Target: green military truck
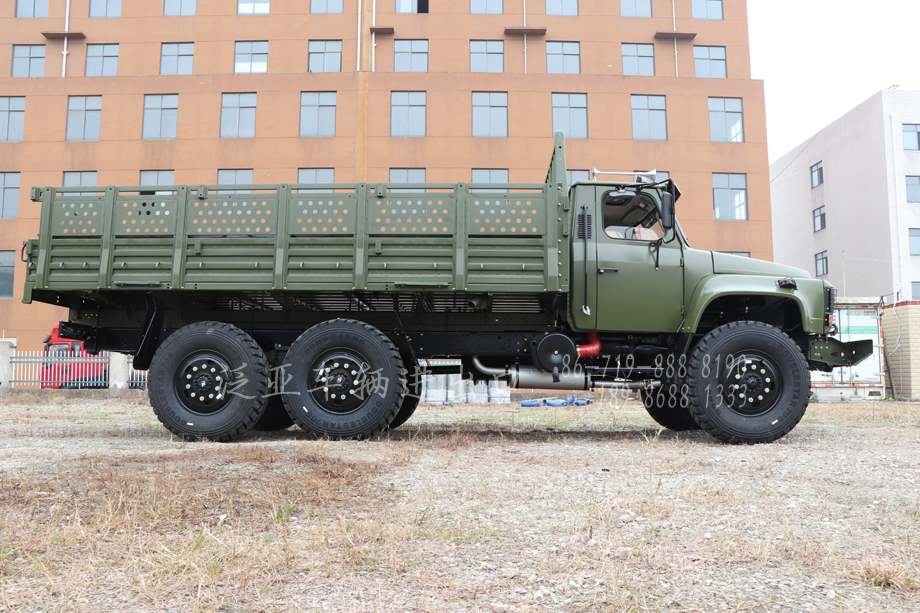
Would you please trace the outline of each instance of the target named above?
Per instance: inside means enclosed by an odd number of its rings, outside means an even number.
[[[832,337],[835,289],[795,268],[691,248],[674,215],[680,192],[672,180],[566,182],[563,133],[558,133],[544,184],[344,184],[65,188],[33,187],[30,198],[42,205],[40,235],[22,246],[27,269],[24,299],[69,307],[69,321],[61,323],[60,336],[82,340],[90,353],[105,350],[132,354],[135,368],[150,370],[148,388],[153,411],[170,431],[184,437],[228,441],[250,430],[299,426],[314,435],[336,439],[368,437],[406,422],[419,402],[422,375],[448,372],[426,363],[429,358],[460,358],[464,375],[475,380],[505,380],[513,387],[567,390],[640,389],[651,417],[675,431],[701,428],[725,442],[770,442],[788,433],[802,417],[810,397],[810,369],[826,370],[859,362],[873,351],[870,342],[844,344]]]

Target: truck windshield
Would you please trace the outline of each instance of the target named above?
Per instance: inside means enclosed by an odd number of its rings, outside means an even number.
[[[664,236],[664,231],[660,223],[658,210],[653,200],[645,194],[641,194],[622,204],[603,204],[603,217],[605,232],[609,237],[619,239],[655,241]]]

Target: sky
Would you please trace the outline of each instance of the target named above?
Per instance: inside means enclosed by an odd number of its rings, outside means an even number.
[[[901,89],[920,90],[920,0],[748,0],[748,11],[752,72],[752,78],[765,81],[769,158],[771,163],[877,92],[896,84]]]

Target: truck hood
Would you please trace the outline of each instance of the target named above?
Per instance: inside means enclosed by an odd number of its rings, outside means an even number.
[[[802,269],[770,262],[716,252],[712,252],[713,270],[714,274],[737,274],[766,276],[810,278],[809,273]]]

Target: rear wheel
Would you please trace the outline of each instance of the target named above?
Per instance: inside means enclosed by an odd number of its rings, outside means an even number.
[[[334,439],[361,439],[376,435],[393,421],[403,402],[406,383],[406,370],[395,346],[385,335],[370,325],[354,320],[339,319],[320,323],[303,333],[295,342],[285,356],[284,369],[292,378],[285,387],[283,398],[289,414],[302,429],[318,436]]]
[[[799,346],[781,330],[761,322],[743,321],[726,324],[707,333],[691,353],[687,378],[690,401],[688,408],[702,428],[723,441],[734,443],[757,443],[774,441],[793,429],[804,415],[810,397],[810,373]]]
[[[184,327],[169,336],[158,348],[151,363],[148,390],[149,399],[157,417],[171,432],[187,439],[203,438],[215,441],[228,441],[248,431],[258,421],[264,410],[269,383],[267,360],[257,343],[247,334],[234,326],[219,322],[198,322]]]

